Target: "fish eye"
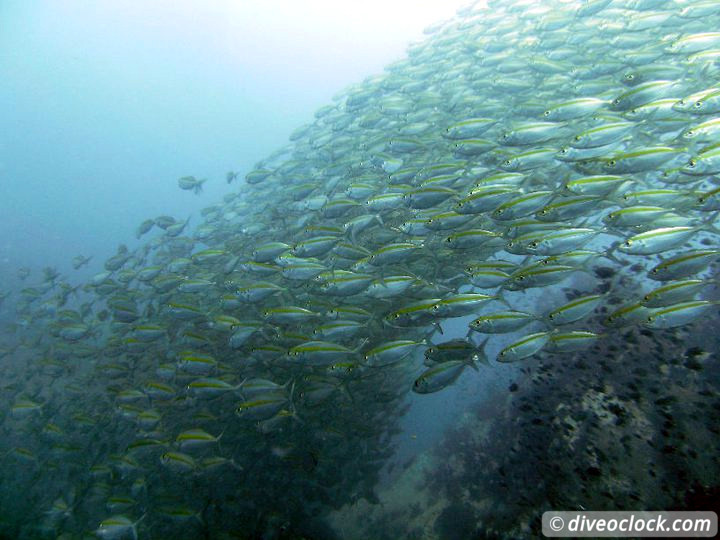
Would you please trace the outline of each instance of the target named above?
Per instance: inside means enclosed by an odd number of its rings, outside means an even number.
[[[565,154],[569,153],[569,149],[568,147],[564,147],[560,149],[559,153],[561,154]]]
[[[505,160],[503,163],[503,165],[507,166],[511,165],[512,161],[510,160]]]
[[[633,80],[635,78],[634,74],[630,73],[625,75],[625,80]]]
[[[576,135],[574,138],[575,141],[580,141],[582,139],[581,135]]]
[[[519,275],[521,276],[517,276],[516,279],[518,281],[523,281],[525,278],[525,276]]]
[[[616,165],[616,161],[615,160],[611,160],[607,162],[607,165],[610,167],[614,167]]]
[[[632,242],[633,241],[629,239],[624,242],[624,245],[628,247],[631,246]]]
[[[685,137],[693,137],[695,134],[696,133],[692,130],[688,130],[685,134]]]
[[[449,243],[453,242],[452,241],[452,236],[451,238],[450,236],[446,238],[446,241]]]
[[[688,167],[693,168],[695,167],[697,163],[695,159],[690,159],[688,163]]]
[[[536,248],[538,245],[537,241],[533,241],[528,244],[529,249],[530,248]]]
[[[547,111],[544,111],[543,115],[546,116],[546,117],[550,115],[550,111],[549,110],[545,110]]]
[[[702,107],[703,106],[703,102],[702,101],[698,101],[693,104],[694,108],[698,109]]]

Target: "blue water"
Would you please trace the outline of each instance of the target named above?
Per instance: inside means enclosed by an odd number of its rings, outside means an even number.
[[[29,2],[8,0],[0,2],[0,156],[0,276],[10,284],[18,267],[56,266],[61,272],[70,270],[69,260],[78,253],[93,255],[95,271],[122,241],[133,246],[135,228],[144,219],[167,213],[181,220],[236,188],[225,183],[226,171],[239,170],[241,179],[253,164],[284,145],[291,130],[311,120],[313,112],[348,85],[382,71],[383,66],[402,57],[407,44],[422,37],[422,28],[438,19],[450,17],[460,2],[440,2],[419,8],[403,1],[387,6],[379,2],[348,5],[326,2],[254,1],[184,2],[155,1],[149,4],[127,1]],[[177,189],[177,178],[188,174],[209,178],[201,198]]]

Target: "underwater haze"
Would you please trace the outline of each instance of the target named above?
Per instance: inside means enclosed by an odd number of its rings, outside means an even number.
[[[129,241],[136,224],[151,215],[164,213],[185,216],[230,191],[224,180],[227,170],[249,171],[254,163],[286,142],[289,133],[338,91],[402,56],[408,43],[421,38],[424,26],[453,14],[453,3],[363,2],[362,6],[345,2],[303,1],[219,1],[207,6],[200,2],[133,1],[40,3],[9,0],[0,3],[0,67],[5,75],[0,95],[3,128],[0,134],[0,178],[4,187],[0,210],[4,217],[0,270],[5,280],[12,279],[17,267],[51,265],[69,269],[68,253],[89,253],[100,259],[110,255],[115,243]],[[177,178],[188,173],[210,178],[201,201],[177,191]]]
[[[539,538],[542,513],[551,510],[715,510],[720,500],[720,404],[718,263],[720,259],[720,5],[717,0],[499,0],[462,3],[272,1],[266,2],[4,2],[0,4],[0,163],[2,230],[0,262],[0,538],[59,539],[446,540]]]

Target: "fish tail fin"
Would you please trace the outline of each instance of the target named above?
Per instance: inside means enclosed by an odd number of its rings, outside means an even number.
[[[369,339],[370,338],[364,338],[360,343],[358,346],[353,349],[352,350],[353,353],[357,353],[368,343]]]
[[[383,324],[392,328],[400,329],[404,328],[403,327],[396,325],[392,324],[391,322],[384,318],[383,320]]]
[[[234,387],[232,391],[234,392],[238,392],[239,391],[241,397],[245,398],[244,397],[242,393],[242,388],[245,383],[248,379],[246,376],[238,385]]]
[[[711,214],[706,218],[702,220],[703,227],[710,232],[720,235],[720,230],[715,224],[717,218],[720,214],[720,211],[716,211]]]
[[[300,423],[300,424],[304,425],[305,423],[300,417],[297,413],[297,408],[291,398],[290,401],[290,415],[293,420]],[[293,383],[293,389],[294,387],[294,381]]]
[[[605,252],[604,257],[621,266],[625,266],[627,264],[616,257],[615,253],[620,245],[619,241],[613,243],[609,249]]]
[[[192,515],[198,521],[200,525],[205,526],[204,519],[203,521],[202,515],[202,511],[199,511]]]
[[[434,335],[439,329],[438,328],[439,324],[437,325],[433,325],[431,330],[427,331],[426,333],[421,341],[421,342],[427,344],[425,345],[430,345],[430,341]]]
[[[347,395],[351,402],[351,403],[355,403],[356,402],[355,398],[353,394],[350,390],[348,386],[348,382],[346,381],[340,385],[340,389]]]
[[[465,339],[469,339],[472,343],[474,337],[477,332],[473,326],[469,325],[468,326],[468,330],[466,334],[465,335]]]
[[[537,316],[537,321],[544,325],[550,330],[554,329],[554,327],[552,321],[549,316],[549,312],[542,315]]]
[[[292,379],[292,383],[290,389],[289,400],[291,407],[294,407],[293,398],[295,386],[295,381],[296,380]]]
[[[144,520],[144,519],[147,515],[146,511],[138,520],[133,523],[131,528],[132,532],[133,540],[137,540],[137,530],[136,528],[139,523]]]
[[[477,372],[479,372],[479,369],[477,363],[482,360],[480,358],[477,354],[469,358],[466,362],[467,366],[468,366]]]
[[[505,297],[505,290],[501,288],[500,290],[499,288],[497,295],[496,300],[500,302],[507,307],[512,310],[513,308],[511,304],[509,303]]]
[[[476,360],[481,364],[486,366],[490,366],[489,360],[485,351],[485,348],[491,336],[487,336],[480,344],[478,347],[478,350],[476,354]],[[476,362],[474,362],[473,367],[478,371]]]

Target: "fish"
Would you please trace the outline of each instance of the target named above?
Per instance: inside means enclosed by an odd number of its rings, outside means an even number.
[[[380,367],[398,362],[403,360],[412,354],[418,347],[422,346],[423,342],[416,342],[409,340],[397,340],[381,344],[371,349],[364,354],[364,360],[365,364],[371,367]]]
[[[544,118],[550,121],[557,122],[561,122],[573,120],[591,115],[603,107],[608,106],[608,101],[599,98],[591,97],[580,97],[558,103],[552,106],[543,112]]]
[[[236,414],[242,419],[257,421],[262,421],[271,419],[282,412],[287,404],[290,398],[284,394],[274,393],[264,395],[260,395],[254,398],[243,401],[238,404],[235,410]]]
[[[702,300],[692,300],[694,301],[684,302],[656,309],[649,314],[646,321],[646,325],[652,328],[669,328],[686,325],[698,319],[707,313],[717,302]]]
[[[509,311],[494,312],[482,315],[470,322],[468,326],[470,330],[484,334],[500,334],[512,332],[521,329],[534,321],[539,320],[538,316],[532,313],[514,310],[507,310]]]
[[[709,280],[691,279],[687,280],[673,281],[660,287],[654,289],[643,296],[643,306],[653,308],[670,306],[682,300],[687,300],[699,293],[708,285],[713,282]]]
[[[661,281],[668,281],[692,276],[704,270],[712,263],[720,258],[720,251],[716,250],[691,250],[689,251],[684,251],[672,257],[665,259],[653,267],[647,274],[650,279]]]
[[[490,365],[484,350],[489,338],[488,336],[484,341],[477,345],[469,339],[457,339],[433,344],[424,351],[424,364],[429,367],[451,361],[463,361],[475,364],[479,362],[485,365]]]
[[[678,247],[694,236],[700,231],[707,228],[703,226],[678,226],[676,227],[661,227],[636,234],[628,238],[618,246],[619,250],[626,254],[635,255],[650,255],[663,252]]]
[[[594,311],[600,304],[603,300],[603,295],[588,295],[577,298],[566,304],[552,310],[547,313],[546,318],[551,325],[561,325],[575,322],[584,318]]]
[[[84,266],[87,266],[92,259],[92,257],[85,257],[82,255],[78,255],[72,259],[72,265],[75,270],[77,270]]]
[[[463,372],[465,368],[469,366],[477,370],[475,364],[466,360],[449,360],[435,365],[429,368],[416,379],[413,385],[412,389],[415,393],[422,394],[427,394],[437,392],[447,387],[456,381]]]
[[[176,446],[181,449],[189,449],[201,447],[204,447],[210,444],[217,444],[222,436],[222,432],[219,436],[214,436],[199,428],[184,431],[177,436],[175,442]]]
[[[203,179],[199,180],[192,176],[185,176],[178,179],[178,186],[183,190],[187,190],[192,191],[196,194],[202,193],[202,187],[206,180],[207,179]]]
[[[538,353],[549,343],[551,335],[549,332],[539,332],[526,335],[502,349],[498,354],[496,360],[503,363],[516,362],[525,359]]]
[[[139,520],[133,521],[125,515],[115,515],[101,521],[95,533],[98,537],[112,540],[115,539],[125,538],[129,536],[134,540],[138,539],[137,529],[137,525],[145,518],[146,514],[143,514]]]
[[[576,330],[576,331],[552,333],[550,336],[550,342],[545,350],[554,353],[572,353],[586,351],[594,344],[604,336],[593,332]]]

